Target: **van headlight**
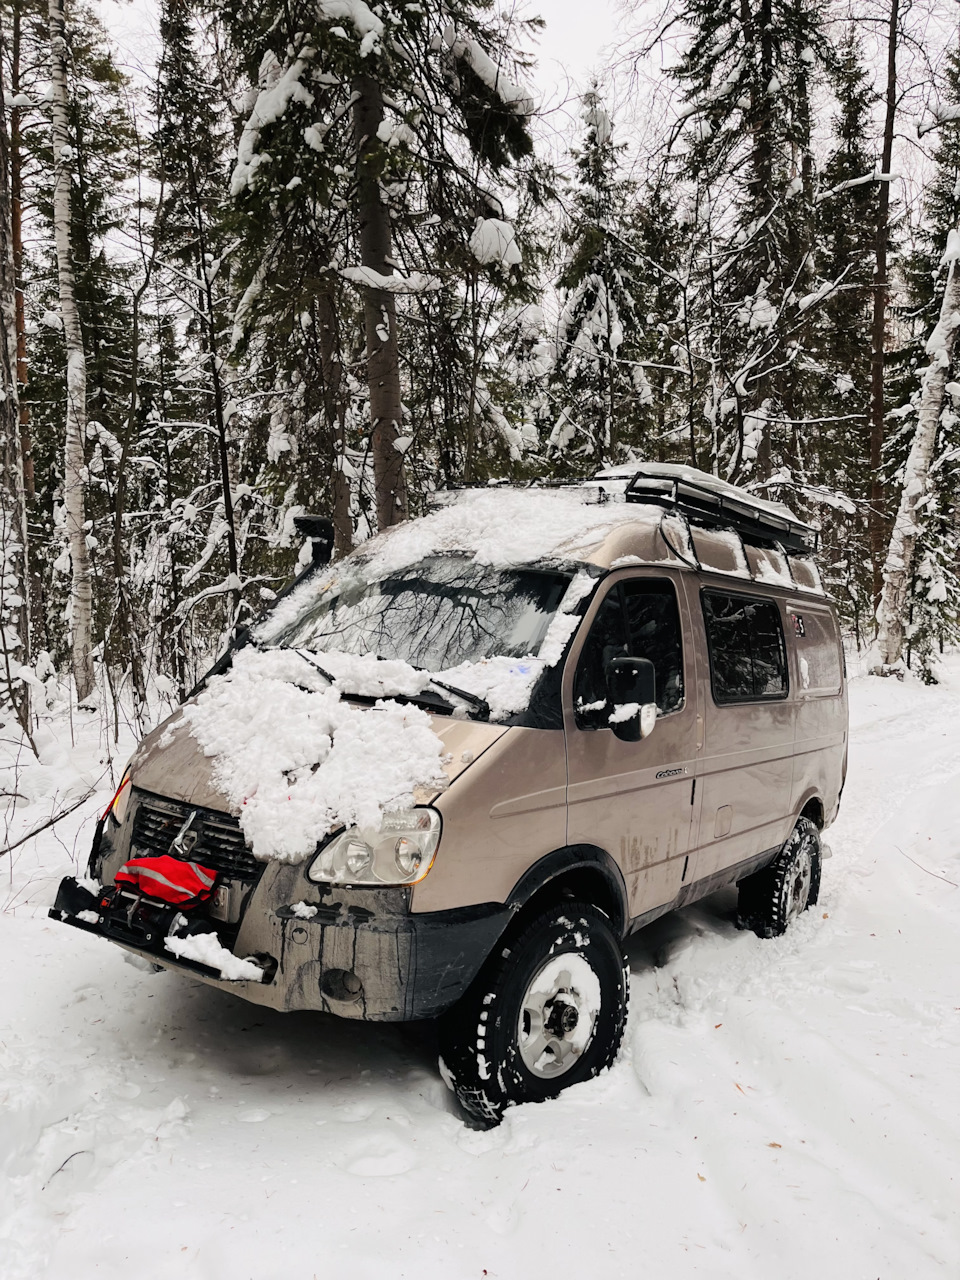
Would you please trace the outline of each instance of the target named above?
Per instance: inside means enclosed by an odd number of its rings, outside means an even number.
[[[131,770],[128,764],[120,783],[109,805],[102,815],[101,821],[105,821],[109,815],[117,824],[122,825],[124,821],[129,803],[131,792]]]
[[[338,835],[321,849],[309,867],[308,878],[313,882],[358,885],[413,885],[425,877],[433,863],[441,832],[441,815],[433,808],[419,807],[384,813],[379,828],[352,827]]]

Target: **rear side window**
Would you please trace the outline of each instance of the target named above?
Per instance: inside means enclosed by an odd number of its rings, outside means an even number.
[[[837,693],[841,685],[841,660],[836,625],[832,616],[826,613],[802,611],[790,613],[790,623],[793,627],[796,638],[800,684],[803,691],[813,693]]]
[[[704,590],[702,600],[710,662],[714,700],[719,704],[784,698],[788,690],[785,646],[779,608],[773,601]]]
[[[578,724],[583,728],[607,727],[610,709],[607,704],[606,666],[613,657],[647,657],[655,667],[658,714],[663,715],[678,709],[683,704],[683,676],[681,630],[676,594],[671,583],[663,580],[637,579],[620,583],[610,590],[603,601],[592,625],[580,657],[575,680],[574,697]]]

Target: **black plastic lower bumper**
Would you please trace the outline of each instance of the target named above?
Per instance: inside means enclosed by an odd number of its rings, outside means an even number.
[[[290,907],[279,907],[273,915],[269,953],[260,957],[266,964],[263,982],[225,981],[217,971],[172,955],[163,944],[178,909],[144,900],[132,911],[124,899],[114,898],[107,903],[69,877],[61,883],[50,917],[116,942],[168,968],[184,971],[255,1001],[282,1010],[317,1009],[352,1018],[376,1021],[401,1021],[433,1018],[451,1008],[474,980],[512,916],[509,906],[493,903],[440,912],[417,914],[408,911],[405,897],[378,890],[369,894],[370,907],[329,901],[317,903],[308,917]]]

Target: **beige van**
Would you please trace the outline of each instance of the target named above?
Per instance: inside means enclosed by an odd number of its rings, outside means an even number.
[[[818,899],[822,831],[836,816],[846,768],[847,712],[843,656],[836,615],[817,574],[815,532],[787,510],[691,468],[651,464],[602,472],[590,482],[558,488],[497,488],[440,495],[432,513],[391,530],[331,565],[327,522],[307,518],[315,560],[172,717],[142,741],[98,830],[86,878],[63,880],[51,915],[165,966],[278,1010],[312,1009],[360,1020],[440,1019],[441,1071],[467,1110],[491,1122],[512,1103],[545,1099],[609,1066],[619,1050],[629,998],[623,939],[663,914],[731,884],[739,885],[739,919],[762,937],[774,937]]]

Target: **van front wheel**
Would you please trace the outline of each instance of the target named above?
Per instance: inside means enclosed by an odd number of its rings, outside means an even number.
[[[605,915],[588,903],[572,902],[551,907],[536,917],[506,945],[501,944],[473,986],[440,1023],[441,1073],[467,1111],[494,1125],[507,1105],[551,1099],[569,1085],[591,1078],[615,1061],[625,1026],[629,987],[625,957]]]
[[[811,819],[801,817],[775,860],[767,867],[739,882],[738,923],[741,928],[750,928],[763,939],[782,935],[797,916],[818,902],[822,860],[819,829]]]

